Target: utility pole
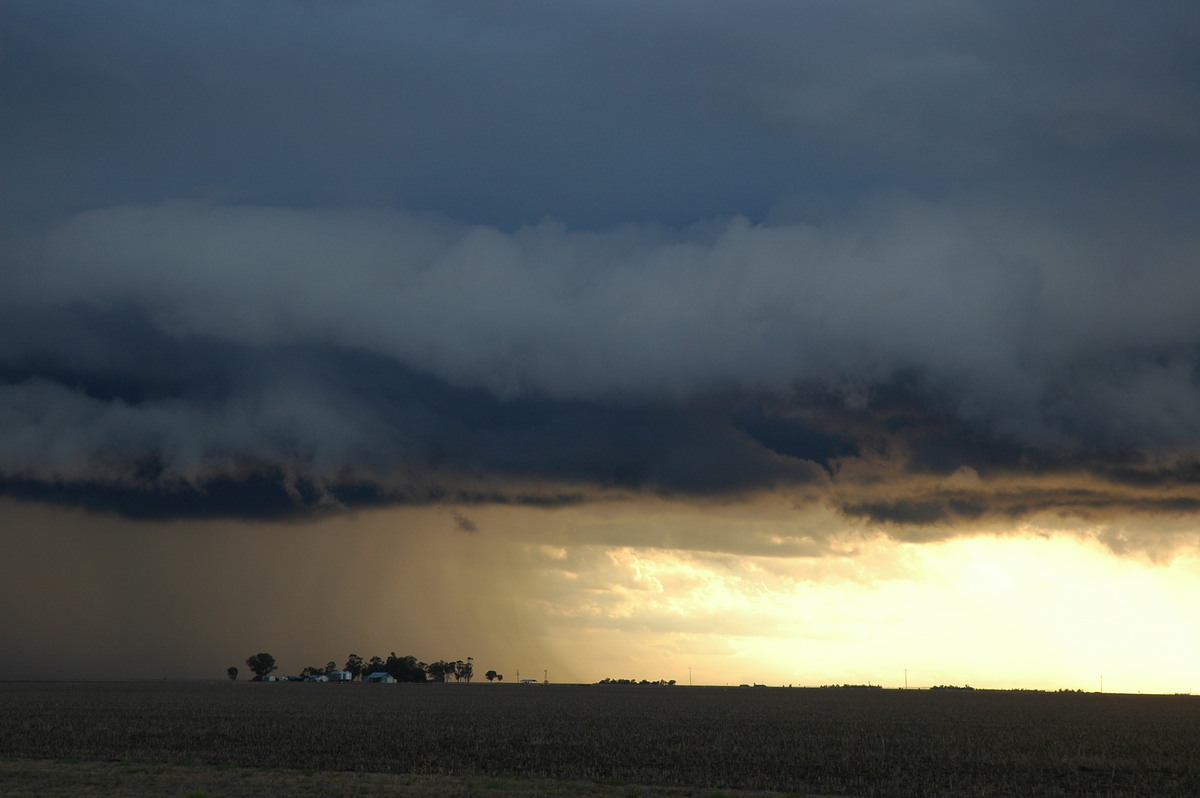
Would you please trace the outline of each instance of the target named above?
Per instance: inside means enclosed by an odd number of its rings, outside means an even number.
[[[693,686],[692,677],[692,667],[690,666],[688,667],[689,673],[689,686]]]
[[[908,688],[908,682],[907,667],[904,671],[904,685],[906,691]]]

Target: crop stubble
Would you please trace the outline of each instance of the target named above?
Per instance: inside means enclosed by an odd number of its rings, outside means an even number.
[[[1029,692],[493,685],[489,684],[396,685],[219,683],[0,683],[0,754],[8,757],[236,765],[258,767],[448,775],[497,775],[657,785],[878,795],[1200,796],[1200,698]]]

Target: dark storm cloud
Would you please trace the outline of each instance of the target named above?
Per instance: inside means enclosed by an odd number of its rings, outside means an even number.
[[[479,528],[475,521],[457,510],[453,510],[452,514],[455,524],[456,530],[462,532],[470,534],[478,532]]]
[[[130,2],[4,4],[0,52],[4,186],[0,201],[0,492],[152,516],[224,514],[263,516],[392,502],[555,504],[639,493],[734,496],[781,488],[887,525],[934,526],[1053,513],[1195,513],[1200,425],[1200,270],[1196,266],[1200,173],[1200,11],[1180,2],[1133,10],[1120,3],[611,3],[326,3],[313,1],[224,6]]]
[[[509,225],[549,215],[590,226],[653,218],[675,223],[733,211],[764,213],[792,177],[777,170],[789,148],[759,135],[753,148],[737,146],[740,125],[727,109],[714,109],[713,125],[704,120],[715,70],[699,67],[709,20],[631,5],[569,9],[553,4],[264,2],[236,9],[120,1],[101,8],[85,3],[31,4],[8,9],[5,98],[16,120],[8,126],[11,165],[31,190],[21,202],[52,210],[179,196],[286,205],[392,204]]]
[[[5,443],[0,491],[14,496],[115,509],[134,516],[197,515],[277,516],[315,509],[388,503],[489,502],[552,505],[582,501],[586,491],[726,492],[815,479],[818,469],[804,461],[778,458],[709,407],[685,402],[607,403],[528,396],[500,399],[480,388],[458,387],[364,350],[310,343],[241,346],[207,337],[167,338],[136,309],[125,307],[112,316],[87,308],[69,315],[89,341],[88,347],[62,350],[51,337],[23,358],[11,357],[0,372],[5,411],[0,428]],[[520,482],[550,483],[551,488],[521,487]],[[17,315],[12,324],[24,325],[30,317]]]
[[[1024,201],[1068,201],[1090,209],[1189,202],[1196,136],[1197,12],[1189,3],[1157,3],[1150,10],[1114,3],[814,3],[391,3],[262,2],[239,7],[120,1],[100,5],[84,2],[6,3],[2,53],[6,167],[23,188],[6,202],[25,214],[178,197],[290,206],[389,204],[507,226],[548,216],[584,227],[653,220],[676,225],[715,215],[746,214],[758,219],[786,199],[810,213],[871,188],[900,185],[940,193],[1018,191]]]

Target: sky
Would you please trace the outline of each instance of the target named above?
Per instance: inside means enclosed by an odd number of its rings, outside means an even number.
[[[905,684],[1165,692],[1200,690],[1200,8],[1189,2],[747,2],[205,2],[8,0],[0,5],[0,534],[1,678],[217,678],[258,650],[273,653],[285,673],[356,654],[475,660],[477,669],[561,681],[642,678],[701,684]]]

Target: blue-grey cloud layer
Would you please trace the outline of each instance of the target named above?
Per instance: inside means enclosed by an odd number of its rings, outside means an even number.
[[[730,493],[787,486],[877,520],[923,523],[1057,509],[1193,512],[1200,427],[1200,241],[1200,14],[1189,4],[889,3],[609,4],[405,3],[105,4],[6,3],[0,81],[4,101],[0,353],[0,480],[8,493],[150,513],[247,512],[372,501],[575,501],[605,490]],[[1045,489],[916,488],[868,497],[868,463],[892,486],[968,468],[988,481],[1052,475]]]

